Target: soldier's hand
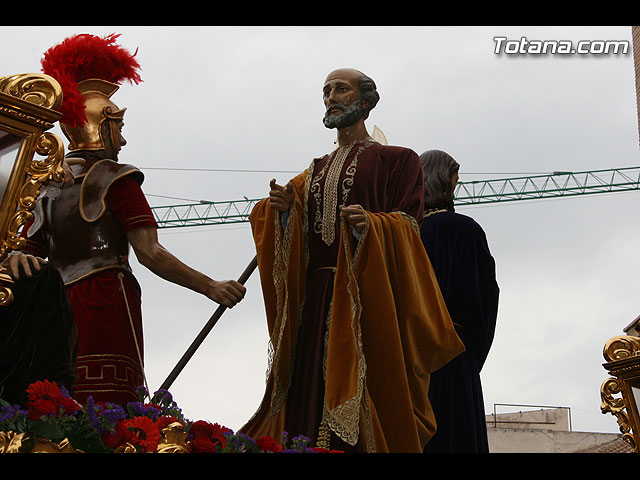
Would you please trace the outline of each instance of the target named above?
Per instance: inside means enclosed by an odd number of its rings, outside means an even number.
[[[368,221],[365,211],[362,206],[358,204],[348,206],[340,205],[340,216],[346,220],[354,229],[358,234],[363,233]]]
[[[279,211],[286,211],[290,209],[294,199],[293,183],[289,182],[286,186],[277,185],[275,178],[270,181],[270,193],[269,191],[270,206]]]
[[[28,254],[16,251],[11,254],[2,262],[2,266],[8,270],[12,276],[16,279],[20,278],[22,273],[27,277],[33,277],[34,271],[40,271],[41,267],[47,263],[45,259]]]
[[[213,280],[207,292],[207,296],[214,301],[229,308],[231,308],[241,301],[244,297],[246,292],[246,287],[234,280],[218,281]]]

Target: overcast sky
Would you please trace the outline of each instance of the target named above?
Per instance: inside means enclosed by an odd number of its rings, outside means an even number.
[[[331,69],[356,67],[375,79],[382,99],[366,121],[370,133],[377,124],[391,144],[407,146],[419,153],[436,148],[449,152],[461,165],[462,182],[564,171],[580,171],[639,166],[639,149],[632,53],[600,55],[496,54],[494,36],[514,40],[590,41],[631,40],[631,27],[441,27],[268,27],[104,26],[4,27],[0,29],[2,75],[40,71],[40,58],[49,47],[76,33],[121,34],[119,44],[137,53],[143,84],[123,84],[112,100],[127,109],[124,134],[128,142],[119,160],[140,167],[147,176],[143,188],[152,207],[203,200],[222,201],[266,197],[270,178],[283,182],[307,167],[313,157],[332,151],[335,132],[322,126],[322,83]],[[600,413],[600,385],[608,378],[602,354],[603,345],[640,314],[638,298],[638,192],[631,192],[458,208],[484,226],[496,264],[501,296],[495,341],[482,374],[486,413],[513,411],[500,404],[570,407],[573,431],[619,433],[615,417]],[[225,314],[170,389],[188,418],[204,419],[238,429],[256,410],[264,392],[268,339],[258,272],[249,279],[246,301]],[[133,269],[143,288],[146,371],[152,391],[160,386],[217,306],[197,294],[157,278],[134,260]],[[216,279],[237,278],[255,253],[248,223],[160,230],[160,242],[184,262]],[[205,169],[242,169],[254,172],[209,171]]]

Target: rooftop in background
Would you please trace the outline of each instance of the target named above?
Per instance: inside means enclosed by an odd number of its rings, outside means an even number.
[[[566,407],[538,407],[537,409],[499,414],[495,413],[486,416],[490,453],[632,453],[631,447],[623,440],[621,435],[617,434],[590,432],[580,432],[572,431],[571,426],[570,408]],[[525,409],[533,406],[520,405]],[[506,405],[502,406],[518,407],[518,405]]]

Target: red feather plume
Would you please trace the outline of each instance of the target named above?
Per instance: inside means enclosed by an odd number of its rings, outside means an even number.
[[[63,93],[63,101],[59,110],[62,114],[60,121],[73,127],[80,126],[86,122],[84,98],[78,89],[78,83],[87,79],[96,78],[119,84],[124,80],[137,84],[142,81],[138,71],[140,67],[135,58],[137,51],[132,54],[122,47],[115,43],[120,34],[112,34],[101,37],[89,34],[80,34],[68,38],[59,44],[46,51],[41,61],[42,72],[54,78],[60,83]]]

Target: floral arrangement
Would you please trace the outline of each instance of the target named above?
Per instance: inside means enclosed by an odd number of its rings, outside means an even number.
[[[0,399],[0,453],[44,452],[119,453],[330,453],[336,452],[312,446],[310,440],[302,435],[292,438],[290,444],[286,432],[279,442],[267,436],[255,440],[221,425],[202,420],[192,421],[186,419],[168,391],[159,389],[151,398],[144,386],[137,389],[139,401],[121,405],[105,402],[94,402],[91,396],[84,407],[75,401],[64,388],[45,380],[33,383],[27,388],[28,401],[25,409]]]

